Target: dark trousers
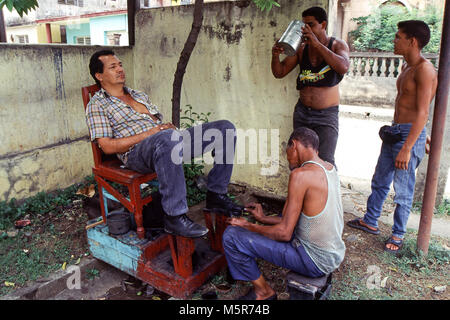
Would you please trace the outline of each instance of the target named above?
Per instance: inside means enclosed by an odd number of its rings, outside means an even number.
[[[276,241],[268,238],[262,235],[237,226],[228,226],[223,235],[223,245],[229,269],[232,276],[235,280],[253,281],[259,278],[261,273],[257,265],[256,259],[259,258],[281,267],[289,269],[305,276],[314,278],[326,275],[320,270],[309,256],[302,245],[295,247],[289,242]]]
[[[299,127],[306,127],[316,132],[319,138],[319,157],[324,160],[332,164],[336,167],[334,154],[335,152],[338,138],[339,126],[339,121],[338,117],[339,113],[339,107],[335,106],[320,110],[313,109],[307,106],[303,105],[299,99],[293,114],[293,124],[294,130]]]
[[[156,172],[159,185],[159,191],[162,196],[162,205],[165,212],[169,215],[175,216],[184,214],[188,211],[185,180],[183,168],[183,160],[190,160],[214,149],[214,165],[208,175],[207,190],[221,194],[227,193],[227,189],[232,173],[236,139],[236,129],[230,121],[222,120],[206,123],[184,130],[178,133],[173,130],[164,130],[148,137],[139,143],[130,151],[126,165],[130,169],[143,173]]]

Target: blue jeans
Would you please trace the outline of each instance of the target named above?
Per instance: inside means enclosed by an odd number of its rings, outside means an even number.
[[[306,252],[302,245],[296,248],[289,242],[281,242],[270,239],[262,235],[237,226],[228,226],[223,235],[223,245],[229,269],[232,276],[235,280],[252,281],[256,280],[260,277],[261,273],[257,267],[256,258],[260,258],[281,267],[289,269],[308,277],[320,277],[325,275],[315,264]]]
[[[183,161],[190,160],[212,150],[214,154],[214,165],[208,175],[207,190],[222,194],[227,193],[227,189],[232,173],[236,139],[236,127],[228,120],[219,120],[190,128],[179,132],[171,129],[161,131],[148,137],[134,146],[128,155],[126,166],[135,171],[142,173],[156,172],[159,183],[159,191],[162,197],[161,203],[166,214],[173,216],[182,215],[188,211],[185,180],[183,168]]]
[[[422,159],[425,153],[426,133],[426,129],[424,128],[411,151],[411,156],[407,170],[402,170],[395,168],[395,160],[405,141],[409,133],[411,126],[411,123],[406,124],[394,124],[393,126],[398,128],[403,140],[393,144],[383,143],[377,165],[371,183],[372,192],[367,201],[367,211],[363,219],[366,224],[373,227],[378,228],[378,220],[381,214],[383,204],[390,190],[390,186],[393,181],[395,195],[394,200],[396,207],[394,213],[394,223],[392,229],[392,235],[399,238],[403,238],[406,231],[406,226],[413,200],[415,181],[415,171]]]
[[[336,167],[335,162],[335,152],[337,144],[339,129],[339,107],[335,106],[319,110],[313,109],[307,106],[303,105],[299,99],[294,111],[293,118],[293,124],[294,130],[299,127],[306,127],[316,132],[319,138],[319,157],[324,160],[332,164]]]

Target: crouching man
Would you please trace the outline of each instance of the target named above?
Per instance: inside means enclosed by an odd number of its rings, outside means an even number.
[[[320,159],[318,155],[319,139],[316,133],[310,129],[301,126],[295,130],[289,139],[286,153],[291,171],[288,187],[288,195],[281,216],[266,216],[263,212],[261,205],[257,203],[247,205],[248,210],[261,225],[251,223],[243,218],[231,218],[227,221],[231,224],[225,231],[223,237],[223,245],[230,272],[235,280],[251,281],[254,287],[245,295],[239,298],[243,300],[274,300],[278,297],[275,292],[265,280],[257,267],[256,258],[260,258],[308,277],[321,277],[334,271],[344,259],[345,251],[345,245],[342,239],[343,225],[343,210],[340,191],[340,184],[337,172],[333,165]]]

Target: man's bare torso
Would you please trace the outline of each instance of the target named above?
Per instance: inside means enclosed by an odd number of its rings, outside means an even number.
[[[339,105],[339,89],[338,85],[331,87],[315,87],[311,86],[305,87],[300,90],[300,98],[302,103],[307,106],[311,107],[315,109],[324,109],[333,106]],[[312,66],[318,66],[324,61],[323,57],[318,54],[314,49],[309,46],[308,50],[309,59]],[[300,65],[305,45],[303,45],[297,54],[298,56],[298,64]],[[331,50],[334,52],[335,46],[337,42],[336,40],[332,46]]]
[[[411,66],[405,65],[397,80],[397,90],[398,92],[395,103],[394,123],[412,123],[417,117],[418,108],[417,107],[417,95],[422,93],[417,91],[417,77],[421,76],[420,72],[422,68],[435,68],[429,61],[424,58],[415,66]],[[432,90],[431,98],[428,104],[430,104],[435,94],[437,86],[437,77],[435,77],[430,90]]]
[[[123,96],[117,97],[125,103],[132,107],[136,112],[143,113],[148,115],[155,121],[159,120],[156,117],[149,113],[148,109],[142,104],[136,101],[132,98],[130,94],[126,94]]]

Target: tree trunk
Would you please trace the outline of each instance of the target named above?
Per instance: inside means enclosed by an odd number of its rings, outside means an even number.
[[[188,37],[186,41],[178,62],[176,71],[174,77],[173,87],[172,106],[172,122],[175,126],[180,127],[180,105],[181,91],[184,74],[192,52],[196,44],[197,39],[202,25],[203,17],[203,0],[196,0],[194,7],[194,17],[192,27]]]
[[[0,9],[0,42],[4,42],[5,43],[7,42],[6,33],[6,26],[4,18],[3,11],[4,10]]]

